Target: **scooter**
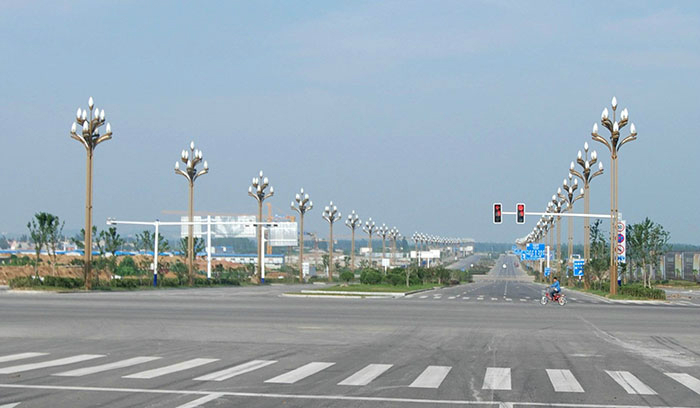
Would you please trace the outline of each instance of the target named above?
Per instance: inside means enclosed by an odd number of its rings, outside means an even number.
[[[562,306],[564,306],[567,302],[566,295],[562,292],[556,293],[552,296],[553,295],[550,295],[548,291],[544,291],[540,302],[542,305],[546,305],[550,301],[558,303]]]

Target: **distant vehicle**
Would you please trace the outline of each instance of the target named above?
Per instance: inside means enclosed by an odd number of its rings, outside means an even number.
[[[502,266],[503,269],[506,269],[507,267],[506,263],[505,265],[504,263]]]

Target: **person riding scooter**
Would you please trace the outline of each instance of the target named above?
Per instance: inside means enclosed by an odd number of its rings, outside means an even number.
[[[557,277],[553,277],[553,282],[548,289],[547,292],[551,298],[553,300],[555,295],[560,293],[561,289],[560,284]]]

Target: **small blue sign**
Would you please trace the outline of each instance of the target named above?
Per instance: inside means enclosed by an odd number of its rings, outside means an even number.
[[[551,274],[551,271],[550,267],[545,267],[544,272],[544,276],[547,277]]]
[[[575,276],[579,277],[584,275],[583,268],[584,268],[585,260],[574,260],[573,263],[573,276]]]

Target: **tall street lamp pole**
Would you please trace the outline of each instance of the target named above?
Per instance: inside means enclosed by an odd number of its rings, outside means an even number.
[[[593,151],[589,156],[589,147],[587,142],[584,143],[584,154],[579,149],[576,161],[582,169],[576,171],[573,160],[570,165],[570,173],[582,180],[584,184],[584,214],[590,214],[590,183],[593,178],[603,173],[603,162],[598,162],[598,171],[592,172],[593,167],[597,162],[597,152]],[[584,216],[584,259],[587,264],[590,260],[590,219]],[[589,274],[585,274],[584,281],[587,289],[589,285]]]
[[[262,224],[262,209],[264,200],[274,195],[274,189],[271,185],[268,193],[265,191],[269,185],[269,181],[267,177],[264,177],[262,169],[257,177],[252,178],[252,183],[248,190],[248,194],[254,198],[258,204],[258,223],[257,227],[258,249],[257,259],[258,261],[258,266],[256,276],[256,283],[262,283],[262,249],[263,232],[261,222]]]
[[[86,166],[86,193],[85,216],[84,271],[85,279],[85,288],[90,290],[92,281],[91,259],[92,253],[92,182],[93,156],[96,146],[112,137],[111,125],[107,122],[104,134],[100,135],[99,128],[105,124],[105,111],[94,107],[93,97],[90,97],[88,102],[89,112],[83,109],[78,108],[76,115],[76,120],[72,125],[70,133],[72,138],[78,141],[85,147],[87,155]],[[79,133],[78,125],[81,128]]]
[[[567,211],[573,211],[573,206],[574,202],[584,197],[584,189],[580,190],[579,195],[575,195],[578,188],[578,179],[572,179],[572,175],[568,174],[568,180],[564,178],[563,184],[564,194],[561,196],[567,204]],[[568,217],[568,228],[567,226],[568,238],[567,242],[568,250],[567,264],[571,259],[573,254],[573,217]],[[568,280],[568,272],[566,276]]]
[[[628,142],[635,140],[637,135],[635,125],[631,122],[630,129],[630,134],[621,139],[620,131],[629,121],[628,112],[626,108],[622,110],[619,121],[616,120],[617,99],[613,96],[611,104],[612,106],[612,118],[609,117],[609,112],[606,107],[601,114],[601,123],[610,133],[609,141],[598,134],[598,128],[597,124],[593,124],[592,135],[593,139],[605,145],[609,150],[611,154],[611,194],[610,259],[610,294],[617,294],[617,267],[615,246],[617,241],[616,237],[617,229],[619,203],[618,198],[618,153],[621,146]]]
[[[382,254],[381,259],[382,257],[382,263],[385,256],[386,251],[385,248],[385,243],[389,233],[389,228],[384,224],[382,224],[378,229],[378,234],[382,239]]]
[[[194,261],[194,246],[193,225],[194,187],[194,183],[197,178],[209,172],[208,163],[204,161],[202,170],[198,171],[196,167],[202,160],[203,156],[202,151],[195,148],[194,142],[192,140],[189,146],[189,151],[183,149],[181,152],[181,161],[186,164],[185,171],[181,170],[179,162],[175,162],[175,173],[183,176],[187,179],[189,187],[188,238],[188,254],[187,258],[188,268],[188,276],[189,286],[193,285],[194,279],[193,265]]]
[[[399,231],[396,227],[392,227],[390,231],[389,232],[389,236],[392,241],[392,246],[391,263],[392,267],[395,263],[395,256],[397,245],[396,247],[396,242],[400,235]]]
[[[329,269],[328,278],[329,282],[332,282],[333,278],[334,265],[333,260],[333,224],[341,218],[341,213],[338,211],[337,206],[333,205],[332,200],[329,205],[325,207],[322,215],[325,220],[329,223],[330,228],[329,251]]]
[[[373,221],[371,217],[369,217],[369,218],[365,223],[364,228],[363,226],[363,231],[368,234],[369,242],[368,241],[369,249],[369,265],[371,268],[372,264],[372,256],[373,252],[372,243],[372,236],[376,228],[375,222]]]
[[[313,208],[313,202],[309,200],[309,194],[305,193],[303,188],[301,188],[300,193],[296,194],[295,201],[291,203],[291,208],[300,214],[300,223],[299,246],[299,276],[300,282],[304,282],[303,269],[304,234],[304,217],[305,213]]]
[[[556,253],[557,263],[560,263],[561,259],[561,216],[557,214],[556,221],[556,226],[557,244]],[[561,192],[561,189],[558,189],[557,194],[552,196],[551,207],[553,213],[560,214],[562,211],[564,202],[559,200],[558,196]],[[558,266],[556,270],[559,270]]]
[[[351,237],[351,269],[354,273],[355,269],[355,229],[362,225],[362,222],[353,209],[351,213],[345,221],[346,226],[351,229],[352,233]]]

